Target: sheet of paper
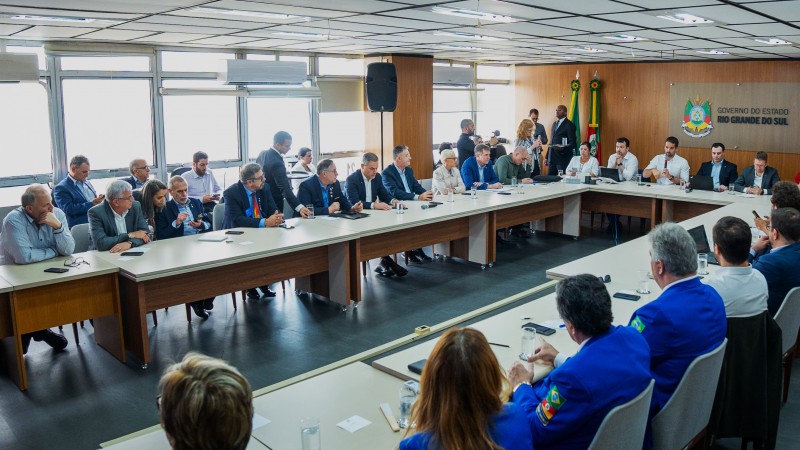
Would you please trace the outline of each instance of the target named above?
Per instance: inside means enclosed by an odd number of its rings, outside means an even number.
[[[118,261],[128,261],[133,259],[136,257],[129,256],[119,257]]]
[[[357,415],[355,415],[337,424],[337,426],[347,431],[352,433],[371,424],[369,420]]]
[[[504,192],[511,191],[513,187],[509,186],[503,186],[503,187],[495,189],[485,189],[489,192]]]
[[[255,430],[272,422],[268,419],[256,413],[254,413],[252,421],[253,426],[252,427],[253,430]]]
[[[238,244],[240,245],[251,245],[255,243],[252,241],[243,241]]]
[[[753,194],[741,193],[740,196],[746,198],[756,198],[757,196]]]
[[[338,219],[337,217],[329,215],[321,215],[323,216],[318,216],[320,219],[325,220],[333,221]]]

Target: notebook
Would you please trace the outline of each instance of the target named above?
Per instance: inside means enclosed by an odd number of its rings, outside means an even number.
[[[696,190],[714,191],[714,185],[712,177],[708,176],[697,175],[690,178],[690,185],[691,189]]]
[[[709,264],[719,265],[719,261],[717,260],[713,251],[709,245],[704,225],[703,225],[687,230],[695,242],[697,253],[706,253]]]

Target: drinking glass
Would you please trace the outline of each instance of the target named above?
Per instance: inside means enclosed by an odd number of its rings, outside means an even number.
[[[470,191],[472,200],[473,199],[477,199],[477,187],[473,185]]]
[[[304,206],[310,211],[310,215],[306,218],[311,219],[315,219],[314,212],[314,206],[313,204],[309,204]]]
[[[300,420],[301,432],[302,450],[321,450],[321,437],[320,432],[319,419],[315,417],[309,417]]]
[[[512,177],[511,180],[511,186],[516,188],[518,181],[516,177]]]
[[[415,392],[407,386],[405,385],[399,390],[400,406],[400,416],[398,422],[399,428],[407,428],[409,425],[409,419],[412,406],[417,397]]]
[[[451,190],[448,190],[447,202],[454,202],[454,189],[449,189]]]
[[[680,190],[685,190],[686,186],[686,184],[685,180],[681,179],[680,182],[679,186]]]
[[[521,344],[521,348],[520,359],[527,361],[529,357],[534,355],[536,350],[537,338],[536,332],[535,328],[531,327],[522,327]]]
[[[730,184],[728,187],[728,194],[731,195],[735,195],[735,184]]]
[[[638,186],[643,186],[642,176],[640,175],[636,175],[636,181]]]
[[[639,272],[639,279],[638,286],[635,292],[642,294],[648,294],[652,291],[649,290],[649,280],[648,271],[643,270]]]
[[[404,214],[404,206],[402,201],[398,201],[396,204],[396,214]]]
[[[707,269],[708,265],[708,257],[706,253],[699,253],[698,256],[698,269],[697,273],[701,275],[706,275],[709,273]]]

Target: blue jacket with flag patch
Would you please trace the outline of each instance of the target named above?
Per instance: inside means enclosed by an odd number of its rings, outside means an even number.
[[[593,439],[602,421],[610,410],[629,401],[646,389],[651,380],[650,367],[650,351],[646,342],[637,331],[629,327],[616,326],[605,333],[590,338],[577,353],[533,386],[520,385],[513,395],[513,401],[525,409],[532,431],[534,448],[586,449]]]

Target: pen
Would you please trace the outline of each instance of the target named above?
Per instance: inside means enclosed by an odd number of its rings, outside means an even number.
[[[510,348],[510,346],[508,345],[497,343],[489,342],[490,345],[492,345],[506,348]]]

